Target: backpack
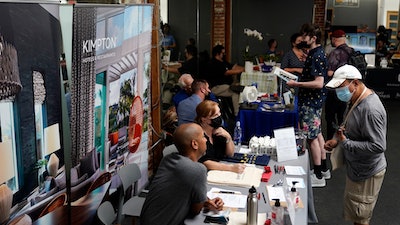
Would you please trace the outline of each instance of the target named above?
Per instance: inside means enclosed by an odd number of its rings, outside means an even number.
[[[360,51],[355,51],[353,48],[351,53],[347,53],[349,54],[348,63],[350,65],[352,65],[357,68],[360,72],[363,78],[365,77],[367,69],[367,63],[364,56]]]

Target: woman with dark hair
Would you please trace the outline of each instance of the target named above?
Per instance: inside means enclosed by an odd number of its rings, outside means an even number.
[[[227,156],[233,156],[234,152],[234,145],[231,136],[222,126],[222,119],[220,110],[218,103],[209,100],[205,100],[199,104],[196,109],[197,117],[196,115],[195,121],[202,127],[205,136],[207,140],[207,147],[206,154],[198,160],[202,163],[207,167],[208,170],[219,170],[230,171],[238,173],[243,173],[245,166],[244,164],[228,164],[218,162],[222,159]]]
[[[304,63],[307,56],[304,52],[300,47],[302,47],[298,45],[302,42],[303,38],[301,33],[296,33],[291,36],[290,41],[292,48],[283,56],[281,64],[281,68],[288,72],[292,73],[298,76],[302,73],[304,67]]]
[[[267,44],[268,44],[268,48],[266,54],[272,56],[280,57],[283,53],[282,51],[277,51],[278,43],[276,39],[270,39]]]

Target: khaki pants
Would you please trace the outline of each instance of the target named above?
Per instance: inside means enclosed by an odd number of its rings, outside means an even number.
[[[344,216],[346,220],[354,221],[352,222],[356,223],[365,224],[369,224],[380,190],[383,182],[386,169],[380,172],[366,180],[362,181],[355,182],[346,177],[346,183],[344,199]]]
[[[224,84],[222,85],[218,85],[213,87],[211,90],[216,96],[231,97],[232,99],[232,100],[234,111],[235,116],[239,115],[238,114],[239,108],[239,94],[235,92],[230,89],[230,85]]]

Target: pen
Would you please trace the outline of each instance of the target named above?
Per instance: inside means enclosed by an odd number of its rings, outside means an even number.
[[[219,191],[219,193],[230,194],[235,194],[235,192],[229,191]]]
[[[265,205],[266,203],[266,199],[264,193],[262,191],[262,195]]]

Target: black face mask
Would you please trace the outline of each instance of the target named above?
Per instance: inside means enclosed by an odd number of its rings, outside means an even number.
[[[307,49],[311,48],[311,44],[309,44],[305,41],[303,41],[301,42],[295,46],[299,49]]]
[[[220,116],[217,117],[213,119],[211,119],[211,124],[208,125],[212,126],[210,127],[217,128],[222,126],[222,117]]]
[[[210,97],[210,92],[207,91],[205,94],[205,98],[207,101]]]

